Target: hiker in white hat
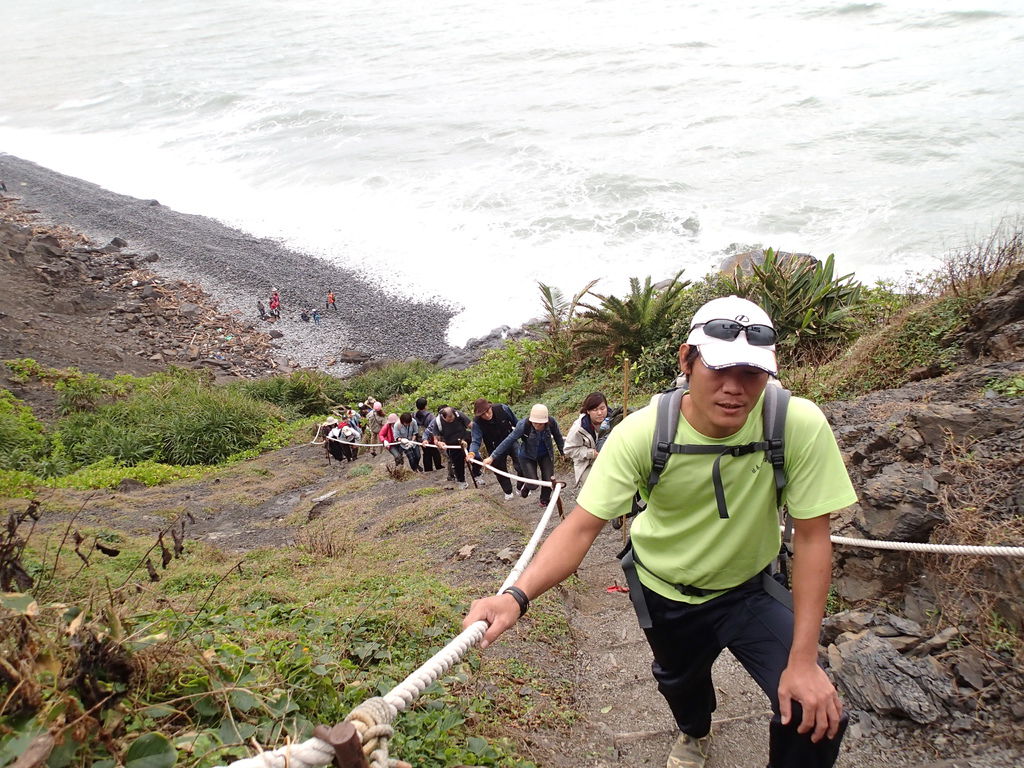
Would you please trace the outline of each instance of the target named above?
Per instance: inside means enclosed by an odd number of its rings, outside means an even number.
[[[554,475],[554,446],[564,456],[564,441],[556,420],[551,418],[546,405],[538,403],[533,405],[528,417],[520,420],[513,431],[505,438],[484,462],[489,465],[500,461],[513,450],[517,441],[521,441],[519,454],[520,466],[524,477],[550,482]],[[550,500],[552,487],[541,485],[539,501],[540,506],[546,506]],[[524,483],[519,494],[525,499],[536,486]]]

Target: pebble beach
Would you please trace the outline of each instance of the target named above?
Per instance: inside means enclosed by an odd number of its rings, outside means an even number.
[[[361,356],[376,361],[403,360],[411,357],[434,360],[450,352],[445,333],[456,309],[442,304],[402,299],[385,289],[387,278],[372,263],[358,273],[284,247],[272,240],[257,238],[203,216],[181,213],[154,201],[114,193],[88,181],[61,174],[12,155],[0,154],[0,178],[7,187],[7,193],[48,221],[82,233],[101,245],[119,237],[136,252],[159,255],[151,267],[161,276],[199,285],[213,297],[220,309],[245,320],[258,321],[257,300],[267,304],[272,289],[279,289],[282,299],[281,319],[265,327],[283,334],[276,341],[283,355],[300,364],[342,374],[354,369],[344,359]],[[301,310],[321,309],[321,325],[300,320]],[[332,289],[337,297],[337,312],[325,309],[325,296]]]

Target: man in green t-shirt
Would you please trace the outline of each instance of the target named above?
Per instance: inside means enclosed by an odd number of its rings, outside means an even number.
[[[765,590],[763,573],[780,549],[774,472],[763,451],[721,457],[719,464],[724,503],[717,501],[711,467],[720,453],[672,454],[658,482],[648,493],[656,407],[648,407],[629,416],[611,433],[571,514],[554,530],[518,582],[500,595],[474,601],[464,625],[483,619],[490,625],[480,646],[485,648],[521,616],[530,600],[573,574],[606,522],[627,512],[636,490],[647,498],[647,509],[637,517],[630,532],[639,580],[631,597],[646,610],[645,632],[654,655],[652,671],[681,731],[668,757],[667,768],[702,768],[708,752],[712,713],[716,705],[711,666],[723,648],[729,648],[769,697],[775,715],[769,731],[769,768],[828,767],[834,762],[846,720],[836,690],[817,662],[818,637],[831,575],[830,514],[857,501],[837,445],[823,414],[812,402],[794,397],[789,401],[784,436],[786,486],[781,497],[793,519],[792,609]],[[708,302],[695,314],[686,343],[679,347],[679,365],[689,380],[674,441],[678,444],[723,447],[762,441],[764,389],[777,373],[774,329],[768,315],[754,303],[732,296]]]

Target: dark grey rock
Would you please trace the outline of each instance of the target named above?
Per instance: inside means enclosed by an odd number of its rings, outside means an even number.
[[[828,646],[828,658],[830,669],[838,686],[853,707],[882,714],[906,717],[918,723],[933,723],[948,715],[948,703],[957,698],[949,675],[932,658],[912,659],[902,655],[888,643],[869,632],[849,642]]]

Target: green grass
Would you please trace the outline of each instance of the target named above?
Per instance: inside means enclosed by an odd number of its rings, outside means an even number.
[[[14,613],[29,607],[6,595],[0,649],[5,659],[35,658],[35,674],[17,692],[0,682],[0,696],[8,703],[0,717],[0,738],[16,745],[47,727],[56,729],[65,745],[60,764],[112,764],[111,744],[124,749],[142,737],[176,751],[177,765],[207,767],[249,755],[252,738],[269,747],[309,737],[314,724],[339,722],[356,704],[390,689],[459,632],[460,619],[474,587],[451,585],[432,568],[418,566],[398,544],[385,562],[378,564],[379,550],[360,544],[339,560],[300,550],[255,551],[236,559],[204,545],[190,542],[183,557],[162,568],[149,540],[102,528],[82,528],[82,552],[96,539],[120,550],[116,556],[91,555],[87,569],[69,548],[55,560],[56,545],[63,533],[60,528],[36,533],[23,562],[38,579],[32,595],[40,609],[29,623]],[[533,764],[516,756],[510,742],[477,736],[497,714],[491,698],[471,690],[468,661],[457,665],[428,689],[398,721],[390,752],[425,768],[465,765],[528,768]],[[62,730],[60,724],[82,717],[87,710],[96,717],[91,728]],[[142,564],[147,556],[154,560],[160,582],[150,583]],[[75,680],[86,651],[91,661],[87,677]],[[34,650],[41,643],[51,649],[43,665]],[[67,629],[72,619],[77,624],[73,640]]]
[[[414,497],[424,497],[439,494],[444,492],[443,488],[435,486],[427,486],[410,491],[408,495]]]
[[[991,381],[986,385],[985,389],[1006,397],[1015,398],[1024,397],[1024,375],[1017,375],[1000,379],[996,379]]]

